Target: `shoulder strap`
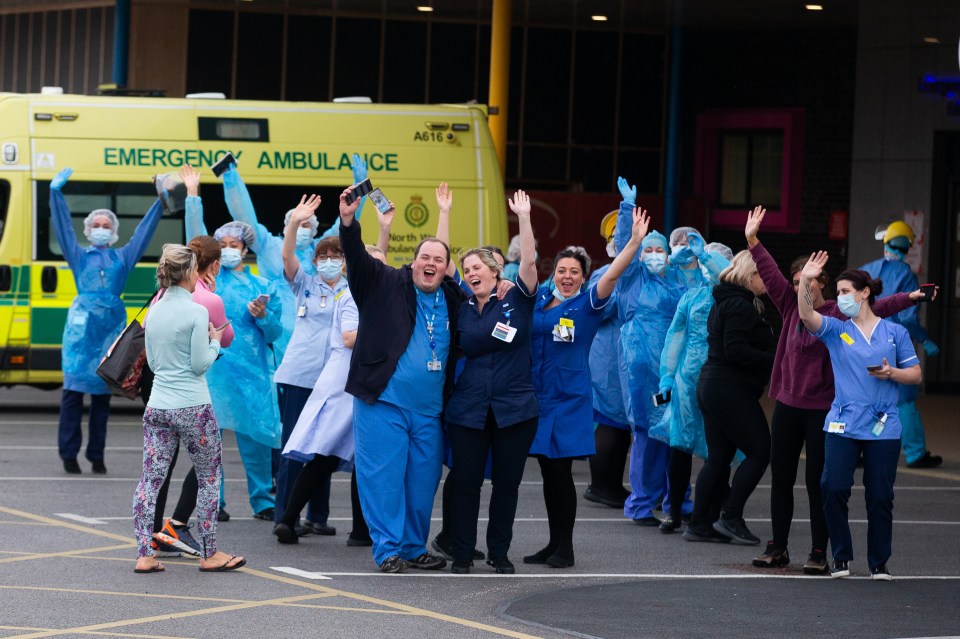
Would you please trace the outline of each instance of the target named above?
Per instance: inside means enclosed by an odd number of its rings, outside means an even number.
[[[150,304],[159,299],[163,297],[163,293],[165,293],[166,289],[160,289],[154,293],[154,294],[137,312],[134,317],[134,319],[138,318],[143,311],[147,309]]]

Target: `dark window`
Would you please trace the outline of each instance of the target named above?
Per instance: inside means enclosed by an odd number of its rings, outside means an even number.
[[[619,154],[617,164],[617,174],[626,178],[632,184],[636,184],[639,193],[656,193],[660,192],[661,156],[659,150],[655,151],[623,151]],[[608,191],[615,192],[616,184],[611,184]]]
[[[572,142],[576,144],[598,144],[609,145],[613,144],[616,106],[616,101],[611,98],[616,88],[617,77],[618,38],[616,33],[579,31],[576,34],[576,51],[573,104]]]
[[[244,99],[280,100],[281,95],[282,46],[283,40],[283,16],[279,14],[251,13],[241,13],[239,19],[236,83],[236,98]]]
[[[2,23],[2,33],[0,33],[0,54],[3,60],[3,66],[0,70],[0,88],[4,91],[16,91],[13,81],[14,72],[22,62],[17,59],[16,24],[20,16],[14,13],[0,16]]]
[[[719,167],[718,206],[744,208],[759,204],[778,207],[781,201],[783,146],[783,130],[723,131],[719,136]]]
[[[664,41],[663,36],[631,34],[624,34],[620,86],[619,144],[623,146],[660,148],[663,114],[664,60]]]
[[[388,103],[402,103],[423,104],[426,99],[426,70],[427,24],[422,22],[398,21],[388,21],[385,26],[385,48],[383,78],[383,102]]]
[[[285,99],[293,101],[329,101],[330,54],[331,50],[330,43],[332,24],[331,18],[315,16],[288,15],[287,64],[285,91]]]
[[[269,121],[264,118],[236,118],[198,117],[199,140],[224,140],[269,142]]]
[[[615,188],[613,174],[613,153],[609,150],[584,148],[572,149],[571,160],[570,183],[581,185],[583,191],[592,192],[611,193]]]
[[[189,16],[187,84],[187,93],[208,92],[221,92],[229,96],[231,89],[231,73],[233,62],[233,34],[234,16],[233,12],[217,11],[191,10]]]
[[[571,35],[569,31],[554,29],[528,29],[526,81],[523,142],[549,142],[566,144],[567,140],[570,80],[570,65]],[[515,112],[513,117],[521,117],[520,113]]]
[[[477,67],[478,71],[476,81],[476,100],[482,104],[487,104],[489,97],[489,90],[490,70],[489,66],[491,41],[491,28],[487,25],[480,25],[478,33],[478,48]],[[518,53],[511,51],[511,58]]]
[[[2,240],[5,228],[8,211],[10,188],[9,182],[5,180],[0,180],[0,240]]]
[[[474,76],[476,53],[476,26],[459,24],[434,23],[431,27],[431,48],[429,102],[434,103],[461,103],[475,99]]]
[[[523,58],[525,42],[523,28],[516,27],[511,30],[511,43],[509,79],[509,93],[508,100],[509,104],[508,117],[508,139],[512,141],[519,141],[520,124],[522,120],[521,100],[523,83]],[[487,104],[489,105],[489,95],[487,95]],[[501,105],[490,105],[491,106],[503,106]]]
[[[381,35],[381,21],[376,20],[345,18],[337,18],[335,22],[336,35],[335,54],[334,97],[366,96],[376,100],[378,95]]]
[[[538,182],[555,186],[561,185],[566,180],[566,148],[541,147],[527,144],[523,147],[522,176],[523,181]]]

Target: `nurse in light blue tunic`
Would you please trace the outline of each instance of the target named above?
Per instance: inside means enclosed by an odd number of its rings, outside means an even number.
[[[906,328],[893,322],[879,319],[873,312],[872,305],[883,289],[882,281],[861,270],[846,270],[837,277],[837,306],[849,319],[844,321],[820,315],[813,308],[810,282],[820,276],[828,254],[821,252],[812,256],[801,272],[798,309],[801,321],[828,349],[834,374],[836,395],[825,420],[825,459],[821,485],[825,515],[833,557],[831,576],[844,578],[850,574],[849,563],[854,557],[848,518],[848,506],[858,457],[862,455],[864,494],[867,512],[867,562],[873,579],[886,581],[892,578],[886,564],[892,553],[894,483],[900,451],[901,425],[898,408],[898,384],[919,385],[922,376],[915,350]]]
[[[644,211],[634,208],[631,238],[602,277],[586,291],[582,290],[587,279],[586,256],[577,250],[563,249],[556,258],[552,290],[545,286],[539,290],[535,307],[531,342],[534,386],[540,407],[540,419],[530,455],[537,457],[541,470],[550,534],[549,543],[536,553],[524,557],[524,563],[566,568],[574,565],[572,536],[576,515],[577,498],[572,476],[572,461],[594,455],[592,388],[588,358],[592,342],[603,320],[604,308],[619,277],[634,257],[648,228],[649,220]]]

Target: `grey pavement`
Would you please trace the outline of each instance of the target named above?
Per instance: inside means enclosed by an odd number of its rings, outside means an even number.
[[[219,548],[246,556],[249,566],[234,574],[202,574],[192,558],[166,560],[164,574],[135,575],[131,503],[140,472],[142,436],[138,404],[117,399],[107,435],[106,476],[92,476],[84,459],[82,476],[64,475],[55,447],[58,393],[19,388],[0,390],[0,638],[98,635],[154,638],[306,637],[540,637],[589,636],[610,638],[676,635],[687,637],[819,636],[898,637],[960,636],[960,440],[954,427],[960,399],[938,396],[921,399],[931,450],[948,458],[942,469],[920,471],[902,468],[897,478],[892,584],[866,580],[866,529],[862,490],[855,490],[850,506],[856,558],[851,565],[858,579],[804,578],[798,571],[810,544],[801,466],[796,494],[796,520],[790,541],[794,565],[769,573],[748,566],[760,548],[693,543],[627,522],[619,511],[580,500],[575,538],[576,567],[560,571],[520,563],[520,557],[542,547],[547,534],[538,468],[531,460],[522,485],[511,554],[519,570],[516,576],[497,576],[484,564],[465,577],[443,572],[387,576],[377,573],[368,549],[345,546],[350,525],[349,476],[335,475],[330,523],[339,529],[335,537],[306,537],[296,546],[277,545],[269,523],[252,519],[239,457],[229,432],[225,437],[226,498],[233,520],[219,525]],[[752,529],[763,539],[769,537],[769,474],[748,503],[745,515]],[[189,465],[183,460],[174,472],[170,508]],[[589,480],[586,462],[573,465],[580,494]],[[440,528],[437,496],[433,533]]]

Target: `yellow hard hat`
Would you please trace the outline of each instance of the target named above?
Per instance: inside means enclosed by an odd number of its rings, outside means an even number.
[[[899,237],[906,237],[911,245],[914,243],[915,237],[914,231],[912,229],[907,223],[897,220],[888,225],[882,238],[884,243],[888,243],[891,239]]]
[[[606,214],[601,221],[600,230],[601,235],[606,241],[613,237],[615,231],[619,209],[614,209]]]

